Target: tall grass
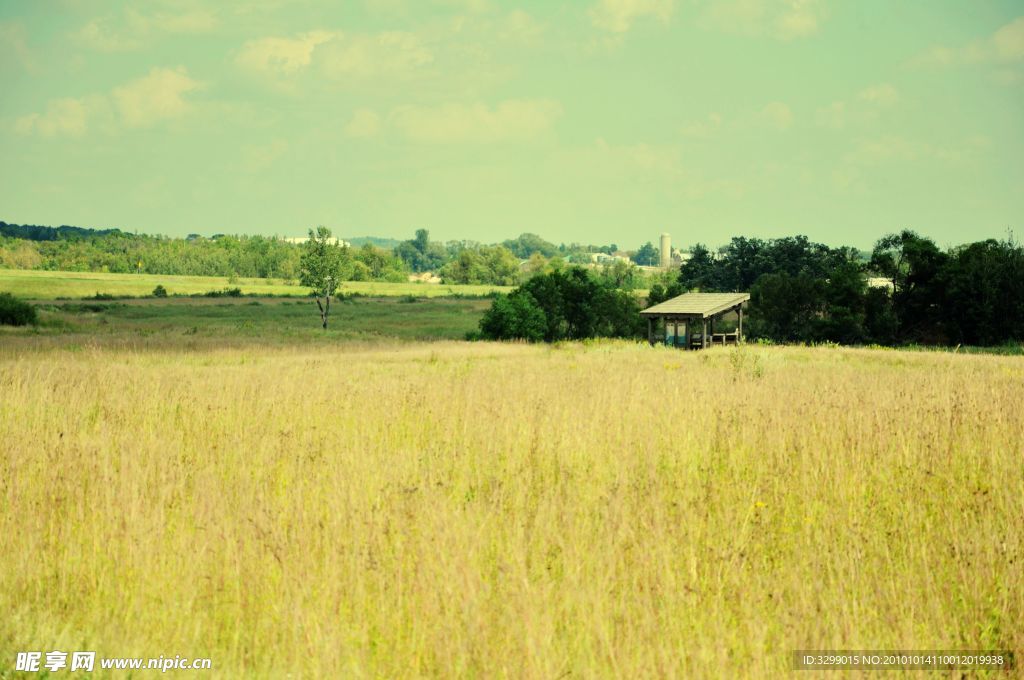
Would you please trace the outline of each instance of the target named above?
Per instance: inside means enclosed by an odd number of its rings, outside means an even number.
[[[776,677],[789,671],[791,649],[1024,649],[1024,366],[1018,358],[817,348],[746,348],[689,353],[617,343],[557,346],[437,343],[385,347],[227,349],[218,351],[0,350],[0,659],[13,659],[14,650],[89,649],[104,655],[209,655],[220,677]]]

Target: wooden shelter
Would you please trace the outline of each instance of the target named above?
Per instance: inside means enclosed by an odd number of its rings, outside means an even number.
[[[716,344],[739,344],[742,340],[743,304],[750,299],[749,293],[686,293],[648,308],[640,312],[648,321],[648,341],[655,345],[655,328],[659,321],[664,324],[666,345],[681,346],[685,349],[701,349]],[[714,333],[715,320],[728,314],[736,314],[736,329],[730,332]],[[684,331],[680,335],[680,326]]]

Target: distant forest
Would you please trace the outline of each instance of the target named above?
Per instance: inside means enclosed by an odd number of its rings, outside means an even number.
[[[590,252],[621,253],[616,245],[554,244],[532,233],[492,245],[464,241],[432,242],[426,230],[418,230],[412,239],[402,241],[365,237],[344,252],[345,280],[406,281],[411,273],[433,272],[445,282],[521,286],[497,301],[482,330],[486,337],[543,340],[600,336],[631,337],[640,332],[632,313],[637,299],[612,293],[649,288],[648,305],[688,291],[750,291],[748,336],[782,342],[836,342],[846,344],[938,344],[993,345],[1024,340],[1024,249],[1012,239],[980,241],[942,250],[931,240],[908,230],[881,237],[869,254],[847,247],[833,248],[801,236],[773,239],[736,237],[715,251],[699,243],[691,248],[690,259],[675,271],[649,273],[623,260],[584,271],[571,265],[590,261]],[[299,275],[302,246],[273,237],[213,235],[182,238],[129,234],[116,229],[94,230],[70,226],[47,227],[0,224],[0,267],[28,269],[276,278],[295,281]],[[651,260],[656,253],[649,243],[630,255],[634,262]],[[886,280],[886,287],[868,286],[869,278]]]
[[[186,239],[127,233],[117,229],[95,230],[72,226],[54,227],[0,223],[0,267],[23,269],[267,278],[294,280],[299,276],[301,246],[276,237],[190,234]],[[344,239],[353,245],[345,251],[345,280],[406,281],[411,273],[435,273],[447,284],[517,285],[536,273],[570,262],[589,262],[590,252],[613,253],[617,245],[553,244],[533,234],[525,234],[500,244],[488,245],[467,241],[436,242],[429,239],[429,232],[421,229],[408,241],[368,236]],[[617,277],[637,288],[645,283],[636,271]],[[520,260],[531,260],[524,267]]]

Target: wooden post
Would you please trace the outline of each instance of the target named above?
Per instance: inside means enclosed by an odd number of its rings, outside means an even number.
[[[653,321],[653,317],[648,316],[647,319],[648,341],[651,346],[654,346],[655,342],[654,341]]]
[[[708,324],[707,319],[702,319],[702,343],[701,345],[702,349],[706,349],[708,346],[707,338]]]
[[[714,326],[714,316],[711,316],[708,320],[708,330],[710,337],[709,346],[713,346]]]
[[[683,349],[687,351],[690,350],[689,317],[684,322],[684,340]]]
[[[741,304],[738,308],[738,315],[737,338],[737,344],[741,344],[743,341],[743,309]]]

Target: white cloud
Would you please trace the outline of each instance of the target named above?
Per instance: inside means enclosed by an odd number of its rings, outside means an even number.
[[[785,103],[775,101],[768,104],[760,111],[760,117],[762,121],[778,130],[784,130],[791,127],[793,120],[793,115],[791,110]]]
[[[674,7],[674,0],[599,0],[589,11],[589,15],[594,25],[599,28],[614,33],[624,33],[628,31],[636,20],[650,17],[666,23],[670,18]]]
[[[975,159],[990,148],[991,140],[982,134],[959,139],[953,139],[938,146],[925,142],[912,140],[896,135],[884,136],[860,139],[851,151],[844,155],[843,160],[846,165],[853,168],[879,166],[894,163],[921,162],[930,163],[938,162],[949,165],[958,165]]]
[[[775,35],[781,39],[786,40],[809,36],[818,31],[823,15],[822,5],[817,0],[790,0],[785,7],[775,19]]]
[[[243,159],[242,166],[245,171],[255,173],[261,172],[270,168],[274,162],[286,153],[289,147],[287,141],[280,139],[275,139],[268,143],[261,145],[249,146],[243,149]]]
[[[705,139],[711,136],[721,128],[723,121],[722,115],[712,112],[703,120],[687,122],[682,125],[680,131],[683,136],[700,139]]]
[[[162,30],[171,33],[196,34],[209,32],[215,29],[219,23],[218,17],[214,13],[207,10],[193,10],[180,14],[159,14],[154,17],[153,23]]]
[[[381,128],[381,120],[379,115],[375,111],[368,109],[362,108],[355,111],[352,117],[345,127],[344,130],[347,136],[355,138],[367,138],[372,137],[378,134]]]
[[[107,52],[133,51],[142,47],[143,43],[140,37],[124,34],[111,29],[107,21],[100,19],[95,19],[88,22],[72,35],[81,44],[96,51]]]
[[[790,40],[809,36],[817,33],[825,17],[825,9],[821,0],[713,0],[708,5],[699,22],[702,27],[734,34],[756,36],[766,35],[781,40]]]
[[[5,63],[19,63],[24,69],[32,70],[34,66],[34,60],[27,41],[27,31],[22,23],[0,21],[0,45],[3,45],[8,54],[0,62],[0,71],[4,70]]]
[[[434,56],[413,33],[399,31],[390,31],[369,35],[353,35],[343,36],[326,47],[323,54],[323,67],[327,75],[339,78],[365,78],[406,75],[431,62]]]
[[[619,186],[625,184],[670,186],[685,176],[679,150],[672,146],[663,146],[644,143],[621,144],[609,143],[603,138],[597,138],[592,144],[557,149],[549,156],[548,163],[553,174],[586,178],[600,185],[612,184]]]
[[[274,76],[289,76],[309,66],[312,62],[314,50],[319,46],[333,39],[336,34],[326,31],[317,30],[300,34],[294,38],[268,37],[247,41],[235,59],[237,64],[251,71]]]
[[[964,64],[978,64],[991,63],[1008,64],[1024,61],[1024,15],[997,29],[991,36],[958,47],[936,46],[914,57],[909,63],[913,66],[946,66]]]
[[[726,179],[709,177],[706,168],[689,168],[684,164],[680,148],[676,146],[645,143],[611,143],[601,137],[589,144],[556,149],[549,155],[544,164],[544,171],[556,182],[565,177],[571,177],[591,187],[591,201],[600,202],[608,198],[609,202],[618,205],[623,201],[647,202],[652,193],[701,201],[710,196],[721,196],[731,199],[741,198],[746,190],[744,184],[733,177]]]
[[[546,27],[527,12],[517,8],[505,15],[500,21],[498,33],[502,39],[520,42],[532,42],[545,31]]]
[[[896,161],[908,161],[915,160],[921,154],[921,149],[907,139],[897,136],[889,135],[877,138],[861,140],[853,151],[849,152],[845,157],[846,161],[860,165],[876,165]]]
[[[312,67],[320,68],[325,76],[338,79],[392,77],[409,75],[433,60],[433,55],[413,33],[398,31],[390,31],[371,34],[346,34],[324,30],[314,30],[291,37],[268,37],[247,41],[234,60],[238,65],[254,73],[279,78],[293,76]]]
[[[848,114],[846,101],[835,101],[829,105],[818,109],[816,119],[818,125],[834,129],[844,129],[847,123]]]
[[[816,121],[819,126],[835,129],[844,129],[849,124],[865,123],[876,120],[884,111],[896,105],[900,99],[900,93],[895,87],[888,83],[879,83],[862,89],[857,95],[848,101],[840,100],[818,109],[816,117]]]
[[[131,127],[146,127],[160,121],[181,116],[189,111],[190,105],[183,95],[200,88],[202,84],[189,77],[183,66],[176,69],[153,68],[148,75],[113,90],[112,94],[113,100],[124,122]]]
[[[551,100],[514,100],[505,100],[492,108],[481,103],[471,104],[449,104],[438,107],[426,107],[406,106],[395,109],[389,116],[388,123],[411,140],[426,143],[472,142],[481,143],[512,141],[523,141],[535,138],[549,131],[562,111],[561,104]]]
[[[22,134],[36,134],[43,137],[81,136],[87,132],[94,121],[98,119],[108,131],[113,130],[117,121],[128,127],[148,127],[160,122],[180,117],[190,112],[193,108],[185,95],[202,87],[202,83],[192,79],[183,67],[173,68],[154,68],[146,75],[113,89],[110,95],[95,94],[79,98],[62,98],[49,101],[44,113],[32,113],[19,117],[15,123],[15,130]],[[115,110],[119,118],[114,117]]]
[[[997,30],[993,35],[991,41],[996,57],[1002,61],[1015,61],[1024,60],[1024,15]]]
[[[887,83],[882,83],[863,89],[858,96],[860,100],[872,105],[883,106],[890,106],[896,103],[899,99],[899,94],[895,87]]]
[[[434,0],[434,4],[450,7],[459,10],[472,13],[480,13],[488,11],[492,8],[492,2],[489,0]]]
[[[151,14],[146,14],[127,6],[120,15],[110,15],[92,19],[72,34],[73,39],[88,48],[103,52],[118,52],[138,50],[148,44],[153,38],[162,34],[196,34],[210,32],[218,26],[219,20],[215,13],[206,9],[193,9],[181,12],[159,12]]]
[[[48,138],[58,136],[80,137],[86,132],[89,118],[89,105],[85,99],[75,98],[64,98],[50,101],[44,114],[34,113],[19,117],[15,123],[15,128],[18,133],[25,135],[37,134]]]

